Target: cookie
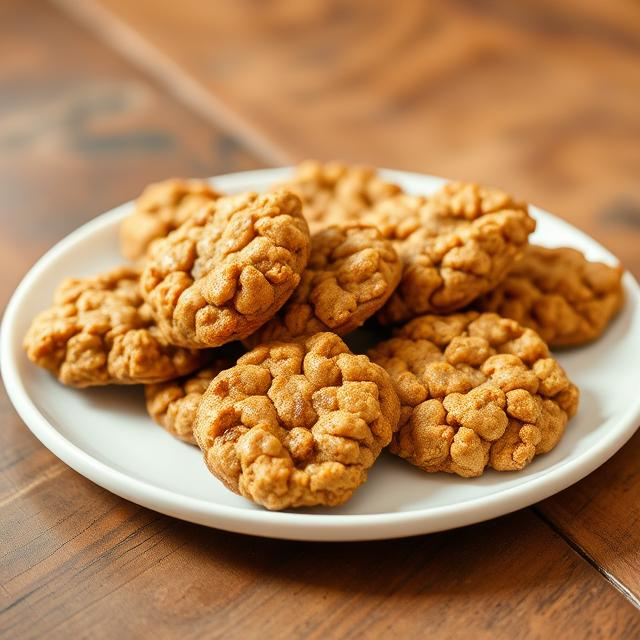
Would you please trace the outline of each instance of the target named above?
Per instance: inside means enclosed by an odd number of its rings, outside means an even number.
[[[402,192],[399,186],[382,179],[374,169],[366,167],[349,165],[338,162],[321,163],[313,160],[307,160],[296,167],[292,178],[279,186],[291,190],[301,198],[305,216],[313,233],[332,224],[342,224],[346,222],[359,222],[362,215],[376,203]]]
[[[589,262],[581,252],[570,248],[559,248],[551,249],[529,245],[522,259],[515,264],[504,281],[474,304],[478,309],[497,312],[535,330],[552,348],[574,346],[594,340],[600,336],[620,309],[624,300],[622,282],[623,269],[598,262]]]
[[[355,329],[382,307],[399,282],[402,264],[390,241],[383,239],[374,227],[359,225],[330,226],[311,237],[311,252],[308,266],[297,289],[278,314],[248,339],[248,343],[253,346],[262,342],[302,336],[329,330],[339,335],[344,335]]]
[[[528,215],[527,206],[514,200],[504,192],[472,184],[450,183],[428,198],[401,195],[381,203],[365,217],[365,222],[378,226],[384,235],[394,241],[394,246],[405,264],[400,284],[378,316],[383,324],[398,323],[426,313],[448,313],[462,308],[497,285],[504,277],[527,245],[529,234],[535,229],[535,221]]]
[[[174,436],[190,444],[196,444],[193,431],[197,410],[202,396],[213,379],[223,370],[235,364],[235,360],[218,359],[210,365],[186,377],[162,383],[145,385],[145,396],[147,411],[152,419]]]
[[[261,345],[240,358],[236,366],[221,372],[208,387],[199,406],[194,434],[210,471],[231,490],[271,510],[316,505],[336,506],[348,500],[356,488],[366,481],[368,470],[391,438],[399,419],[399,402],[388,374],[364,355],[354,355],[337,335],[326,331],[296,342],[277,342]]]
[[[33,320],[24,340],[24,347],[30,360],[53,373],[63,384],[78,387],[86,387],[95,385],[149,383],[163,381],[190,373],[202,364],[203,353],[170,345],[153,320],[148,305],[144,304],[139,291],[139,272],[133,268],[121,267],[95,277],[65,280],[56,290],[52,307],[41,313]]]
[[[464,477],[480,476],[487,466],[499,471],[522,470],[537,455],[548,452],[556,446],[564,432],[567,422],[577,411],[579,393],[558,363],[549,354],[548,347],[534,331],[491,313],[480,314],[474,311],[446,316],[429,315],[417,318],[395,332],[395,336],[369,350],[369,358],[389,371],[401,403],[400,426],[390,446],[390,451],[427,472],[446,471]]]
[[[173,343],[188,347],[211,347],[246,338],[274,315],[298,286],[301,274],[307,264],[310,245],[308,227],[302,215],[300,199],[292,193],[282,191],[261,195],[249,193],[221,198],[207,205],[165,238],[155,241],[148,252],[141,280],[141,290],[161,329]]]
[[[120,242],[122,254],[127,258],[134,261],[142,258],[153,240],[164,237],[183,223],[204,205],[221,196],[206,181],[198,180],[170,179],[162,182],[150,184],[137,199],[133,213],[124,219],[120,228]]]

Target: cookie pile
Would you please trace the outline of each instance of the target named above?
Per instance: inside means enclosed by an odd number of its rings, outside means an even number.
[[[481,476],[485,470],[518,471],[557,445],[578,405],[579,392],[550,352],[550,348],[576,346],[598,338],[623,304],[622,268],[591,262],[573,248],[548,249],[529,245],[528,238],[536,226],[526,205],[500,190],[452,182],[430,196],[412,196],[367,168],[309,161],[299,164],[290,180],[264,193],[224,195],[198,180],[170,180],[147,187],[121,226],[121,253],[134,263],[94,277],[65,280],[55,293],[52,307],[36,316],[23,341],[29,359],[52,372],[61,383],[76,387],[111,384],[144,384],[147,408],[152,419],[177,438],[201,448],[207,469],[231,490],[269,509],[343,504],[364,481],[383,448],[427,472],[446,472],[467,478]],[[365,353],[353,353],[342,339],[367,322],[378,339]]]

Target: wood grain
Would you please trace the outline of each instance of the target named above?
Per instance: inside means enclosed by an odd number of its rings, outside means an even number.
[[[640,458],[640,431],[620,452],[604,465],[582,481],[538,505],[537,509],[558,529],[586,554],[607,574],[608,578],[622,590],[640,607],[640,483],[638,465]]]
[[[0,629],[2,637],[30,638],[111,637],[124,634],[128,637],[246,637],[347,638],[381,637],[392,632],[399,637],[460,637],[473,628],[475,638],[544,638],[556,628],[571,628],[576,637],[632,637],[640,632],[640,617],[636,609],[530,511],[461,530],[399,541],[340,544],[297,543],[244,537],[199,527],[155,514],[119,499],[54,462],[48,472],[55,482],[42,482],[29,490],[29,499],[13,503],[14,522],[5,516],[0,521],[1,540],[11,540],[11,550],[3,550],[0,577],[4,592]],[[24,523],[16,532],[15,521]],[[29,471],[21,465],[17,474]]]
[[[496,184],[562,216],[591,233],[616,252],[629,268],[640,274],[640,181],[640,118],[640,6],[625,0],[613,0],[607,3],[545,0],[427,3],[414,0],[355,2],[312,0],[307,2],[226,0],[213,3],[191,0],[175,3],[152,0],[56,0],[171,88],[178,85],[183,96],[243,133],[247,124],[274,156],[337,158]]]
[[[606,484],[584,491],[584,506],[572,512],[548,502],[541,506],[542,519],[532,510],[457,531],[397,541],[356,544],[310,544],[257,539],[207,529],[162,516],[122,500],[79,476],[50,454],[30,435],[1,393],[0,408],[0,638],[146,637],[384,637],[461,637],[546,637],[560,629],[570,629],[575,637],[637,637],[640,633],[639,612],[582,555],[581,545],[594,548],[579,526],[573,537],[578,554],[551,527],[580,515],[596,536],[604,529],[586,513],[593,502],[600,504],[602,518],[616,517],[606,499]],[[40,253],[76,226],[105,209],[135,195],[146,182],[170,175],[208,175],[262,164],[259,157],[166,94],[158,83],[151,81],[53,9],[35,0],[6,0],[0,6],[0,263],[0,302],[4,302],[20,276]],[[629,540],[598,546],[603,559],[621,549],[630,559],[623,582],[631,584],[636,561],[630,549],[635,534],[629,522]],[[635,478],[605,469],[611,482],[619,483],[618,499],[631,511]],[[624,450],[626,468],[632,467],[633,454]],[[606,530],[618,536],[621,519]]]

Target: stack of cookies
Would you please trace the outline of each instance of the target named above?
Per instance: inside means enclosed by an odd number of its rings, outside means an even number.
[[[366,479],[369,470],[384,448],[426,472],[446,472],[473,479],[488,469],[516,472],[556,446],[577,409],[579,393],[549,349],[581,345],[598,337],[623,304],[621,269],[589,261],[573,248],[547,249],[527,243],[536,225],[526,206],[500,190],[452,182],[428,197],[412,195],[366,168],[310,161],[298,165],[291,179],[266,193],[220,194],[204,181],[174,179],[147,187],[121,228],[121,250],[130,263],[94,277],[64,280],[54,295],[53,306],[35,318],[23,342],[29,358],[67,385],[144,384],[148,414],[172,435],[201,449],[208,469],[229,489],[269,509],[343,504]],[[342,339],[366,323],[375,339],[366,353],[353,353]]]

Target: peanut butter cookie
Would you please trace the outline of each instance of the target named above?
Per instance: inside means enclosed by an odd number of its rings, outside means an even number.
[[[128,259],[137,260],[142,257],[153,240],[164,237],[179,226],[205,204],[221,196],[207,182],[199,180],[169,179],[162,182],[150,184],[136,200],[134,212],[123,220],[120,229],[120,241],[122,254]]]
[[[569,248],[550,249],[537,246],[529,246],[525,252],[524,257],[515,264],[504,281],[474,304],[478,309],[496,312],[538,332],[543,339],[552,347],[576,346],[593,340],[600,336],[620,309],[624,298],[621,280],[623,272],[621,267],[614,267],[598,262],[589,262],[580,251]]]
[[[198,371],[190,376],[162,383],[145,385],[145,395],[147,411],[152,419],[174,436],[190,444],[196,444],[193,432],[197,410],[202,396],[213,379],[223,370],[235,364],[235,360],[216,359],[211,365]]]
[[[528,215],[527,206],[515,201],[504,192],[472,184],[450,183],[428,198],[400,195],[382,202],[371,212],[365,216],[366,223],[378,226],[386,237],[391,238],[404,263],[404,268],[400,284],[378,316],[383,323],[398,323],[428,312],[447,313],[462,308],[497,285],[504,277],[527,245],[528,235],[535,229],[535,221]]]
[[[399,402],[388,374],[364,355],[353,355],[337,335],[326,332],[295,342],[277,342],[261,345],[240,358],[236,366],[221,372],[208,387],[199,406],[194,434],[211,472],[233,491],[272,510],[315,505],[338,505],[349,499],[356,488],[366,481],[367,472],[395,431],[399,416]]]
[[[141,290],[161,329],[174,344],[190,347],[208,347],[246,338],[274,315],[297,287],[308,260],[310,244],[308,227],[302,215],[300,199],[292,193],[282,191],[261,195],[249,193],[221,198],[207,205],[164,239],[157,240],[149,249],[141,281]]]
[[[98,385],[147,383],[163,381],[190,373],[202,364],[202,353],[169,344],[154,322],[148,306],[144,304],[139,292],[139,271],[126,267],[121,267],[96,277],[64,280],[56,291],[52,307],[37,316],[26,334],[24,345],[29,359],[36,364],[51,371],[63,384],[78,387]]]
[[[481,475],[487,466],[500,471],[521,470],[537,455],[553,450],[562,436],[567,422],[577,410],[579,392],[560,366],[549,354],[547,346],[535,332],[491,313],[468,312],[449,316],[429,315],[417,318],[395,332],[395,337],[379,344],[369,351],[369,357],[389,371],[401,403],[400,427],[390,447],[392,452],[428,472],[445,471],[469,478]]]
[[[359,222],[362,214],[369,210],[374,204],[402,192],[401,188],[380,178],[375,170],[367,167],[353,166],[338,162],[321,163],[313,160],[308,160],[296,166],[294,175],[290,180],[280,186],[291,190],[302,199],[304,214],[313,233],[332,224],[341,224],[347,222]]]
[[[330,226],[311,237],[311,252],[308,266],[297,289],[278,314],[248,339],[250,346],[272,340],[280,340],[329,330],[339,335],[344,335],[355,329],[382,307],[399,282],[402,269],[402,264],[390,241],[383,239],[374,227],[358,225]]]

